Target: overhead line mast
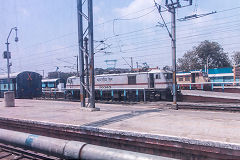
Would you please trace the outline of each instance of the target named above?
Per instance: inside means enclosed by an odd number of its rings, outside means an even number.
[[[79,53],[79,62],[80,74],[79,72],[80,78],[80,93],[81,107],[86,107],[95,108],[95,86],[94,65],[94,53],[93,32],[93,7],[92,0],[87,0],[81,1],[83,0],[77,0],[77,5],[78,25],[78,33]],[[86,96],[86,92],[88,93],[89,97],[88,103],[86,106],[85,100]],[[85,81],[85,77],[84,79],[85,74],[87,75],[86,78],[89,78],[89,87]],[[83,6],[86,6],[87,13],[86,15],[83,11]],[[84,47],[84,39],[85,41],[86,46],[88,42],[88,46],[89,50],[88,51],[87,46]],[[85,59],[89,58],[88,59],[88,62],[86,59],[84,64],[84,52],[85,54]],[[88,25],[84,28],[83,24],[87,24]],[[84,66],[86,66],[86,70],[85,71]],[[83,23],[84,19],[86,22]],[[90,72],[88,73],[86,74],[86,72]]]
[[[178,109],[177,100],[177,91],[176,74],[176,9],[192,5],[192,0],[182,0],[190,3],[184,6],[183,7],[180,3],[180,0],[166,0],[165,3],[166,8],[167,6],[167,11],[171,13],[171,34],[170,32],[161,13],[162,12],[161,8],[163,7],[155,2],[155,4],[158,10],[166,28],[168,32],[170,39],[171,37],[172,49],[172,62],[173,80],[173,85],[172,89],[173,93],[173,105],[175,105],[175,109]],[[165,9],[164,11],[166,11]]]

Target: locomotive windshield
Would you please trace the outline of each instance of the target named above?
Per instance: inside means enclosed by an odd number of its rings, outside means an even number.
[[[68,78],[67,82],[70,83],[72,83],[72,79]]]

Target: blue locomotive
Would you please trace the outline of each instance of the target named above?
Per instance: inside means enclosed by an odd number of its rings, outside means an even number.
[[[33,72],[25,71],[23,72],[10,74],[10,91],[14,91],[15,93],[15,97],[18,98],[30,98],[41,97],[42,93],[42,84],[41,79],[42,81],[42,77],[39,73]],[[2,97],[4,96],[4,92],[8,90],[7,75],[0,75],[0,97]]]

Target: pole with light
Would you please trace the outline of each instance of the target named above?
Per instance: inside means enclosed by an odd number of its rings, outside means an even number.
[[[16,35],[15,36],[15,42],[18,42],[19,38],[18,40],[17,31],[17,27],[13,27],[13,29],[12,27],[7,38],[7,42],[6,43],[7,47],[7,51],[5,52],[4,53],[4,58],[8,59],[7,60],[7,64],[8,78],[7,80],[8,84],[8,91],[10,91],[10,69],[11,63],[10,65],[9,60],[11,57],[9,50],[9,43],[10,45],[9,40],[10,36],[13,30],[15,30]]]

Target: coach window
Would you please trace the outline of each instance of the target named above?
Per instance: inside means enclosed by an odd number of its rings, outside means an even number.
[[[183,77],[181,75],[179,78],[179,81],[183,81]]]
[[[136,84],[136,76],[134,75],[135,76],[130,75],[132,76],[128,76],[128,83],[129,85],[133,85]]]
[[[185,81],[190,81],[190,76],[186,76],[185,79]]]

